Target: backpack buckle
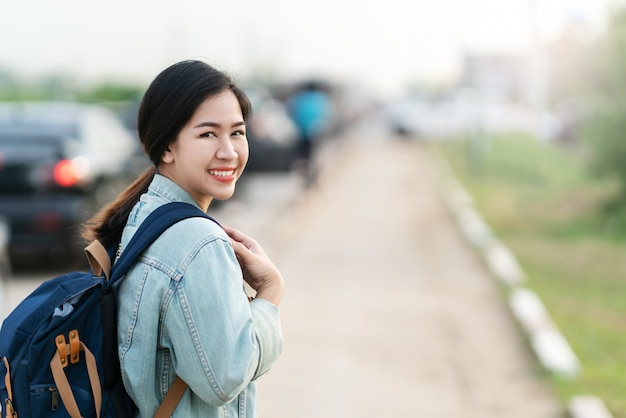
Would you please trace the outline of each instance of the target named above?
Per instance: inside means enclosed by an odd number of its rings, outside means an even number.
[[[12,390],[10,374],[10,365],[8,360],[6,356],[2,356],[2,360],[6,369],[5,382],[8,397],[4,400],[6,405],[4,409],[5,413],[6,413],[5,418],[17,418],[17,413],[14,408],[12,402],[12,396],[13,398]]]
[[[69,354],[67,344],[65,338],[65,337],[62,333],[55,338],[55,344],[57,348],[57,351],[60,362],[63,368],[67,366],[67,358]]]
[[[5,401],[6,408],[5,406],[6,413],[6,417],[18,418],[17,417],[17,413],[14,408],[12,403],[11,399],[7,398]]]
[[[79,362],[79,356],[81,347],[80,346],[80,342],[77,330],[72,330],[69,334],[70,356],[70,361],[73,365]]]

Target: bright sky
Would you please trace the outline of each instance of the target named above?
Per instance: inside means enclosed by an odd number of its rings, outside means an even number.
[[[99,80],[107,77],[148,83],[165,66],[182,59],[201,58],[239,78],[247,78],[259,70],[289,79],[307,75],[327,75],[337,80],[361,83],[378,90],[389,91],[418,80],[445,81],[456,75],[462,51],[523,51],[529,49],[532,21],[543,39],[551,38],[575,15],[596,26],[601,25],[608,0],[270,0],[255,1],[235,0],[109,0],[102,2],[79,0],[19,0],[0,4],[0,67],[25,76],[58,73],[68,74],[82,80]]]

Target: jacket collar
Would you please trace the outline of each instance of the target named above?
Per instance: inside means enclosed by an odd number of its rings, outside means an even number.
[[[183,188],[173,181],[163,175],[156,173],[148,189],[148,194],[158,195],[170,201],[180,201],[191,204],[197,207],[200,207],[191,196]]]

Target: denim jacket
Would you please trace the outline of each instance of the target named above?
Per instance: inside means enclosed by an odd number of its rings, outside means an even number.
[[[243,286],[242,272],[227,235],[216,223],[204,218],[190,218],[173,225],[153,243],[123,280],[118,283],[118,346],[123,378],[127,390],[138,406],[140,417],[152,417],[177,375],[190,385],[174,412],[173,417],[256,417],[256,379],[268,371],[282,350],[283,340],[278,308],[262,298],[249,302]],[[182,201],[197,205],[188,193],[168,178],[156,174],[148,190],[131,212],[120,243],[122,251],[147,215],[159,206],[171,201]]]

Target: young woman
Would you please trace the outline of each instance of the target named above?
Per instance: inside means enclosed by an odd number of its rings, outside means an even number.
[[[256,417],[256,378],[267,372],[282,350],[283,340],[277,307],[282,297],[284,283],[281,274],[256,241],[237,230],[220,226],[206,218],[190,218],[175,224],[156,240],[121,282],[117,290],[119,311],[118,326],[119,357],[125,386],[138,407],[140,417],[152,417],[176,377],[182,378],[189,386],[174,412],[173,417]],[[172,201],[188,202],[206,211],[213,199],[223,200],[231,197],[248,159],[246,124],[251,111],[248,99],[227,75],[200,61],[183,61],[169,67],[157,76],[145,93],[138,115],[138,132],[145,151],[154,164],[114,201],[86,224],[84,236],[89,241],[97,238],[107,247],[119,243],[122,251],[145,218],[158,207]],[[257,293],[250,303],[244,289],[244,279]]]

